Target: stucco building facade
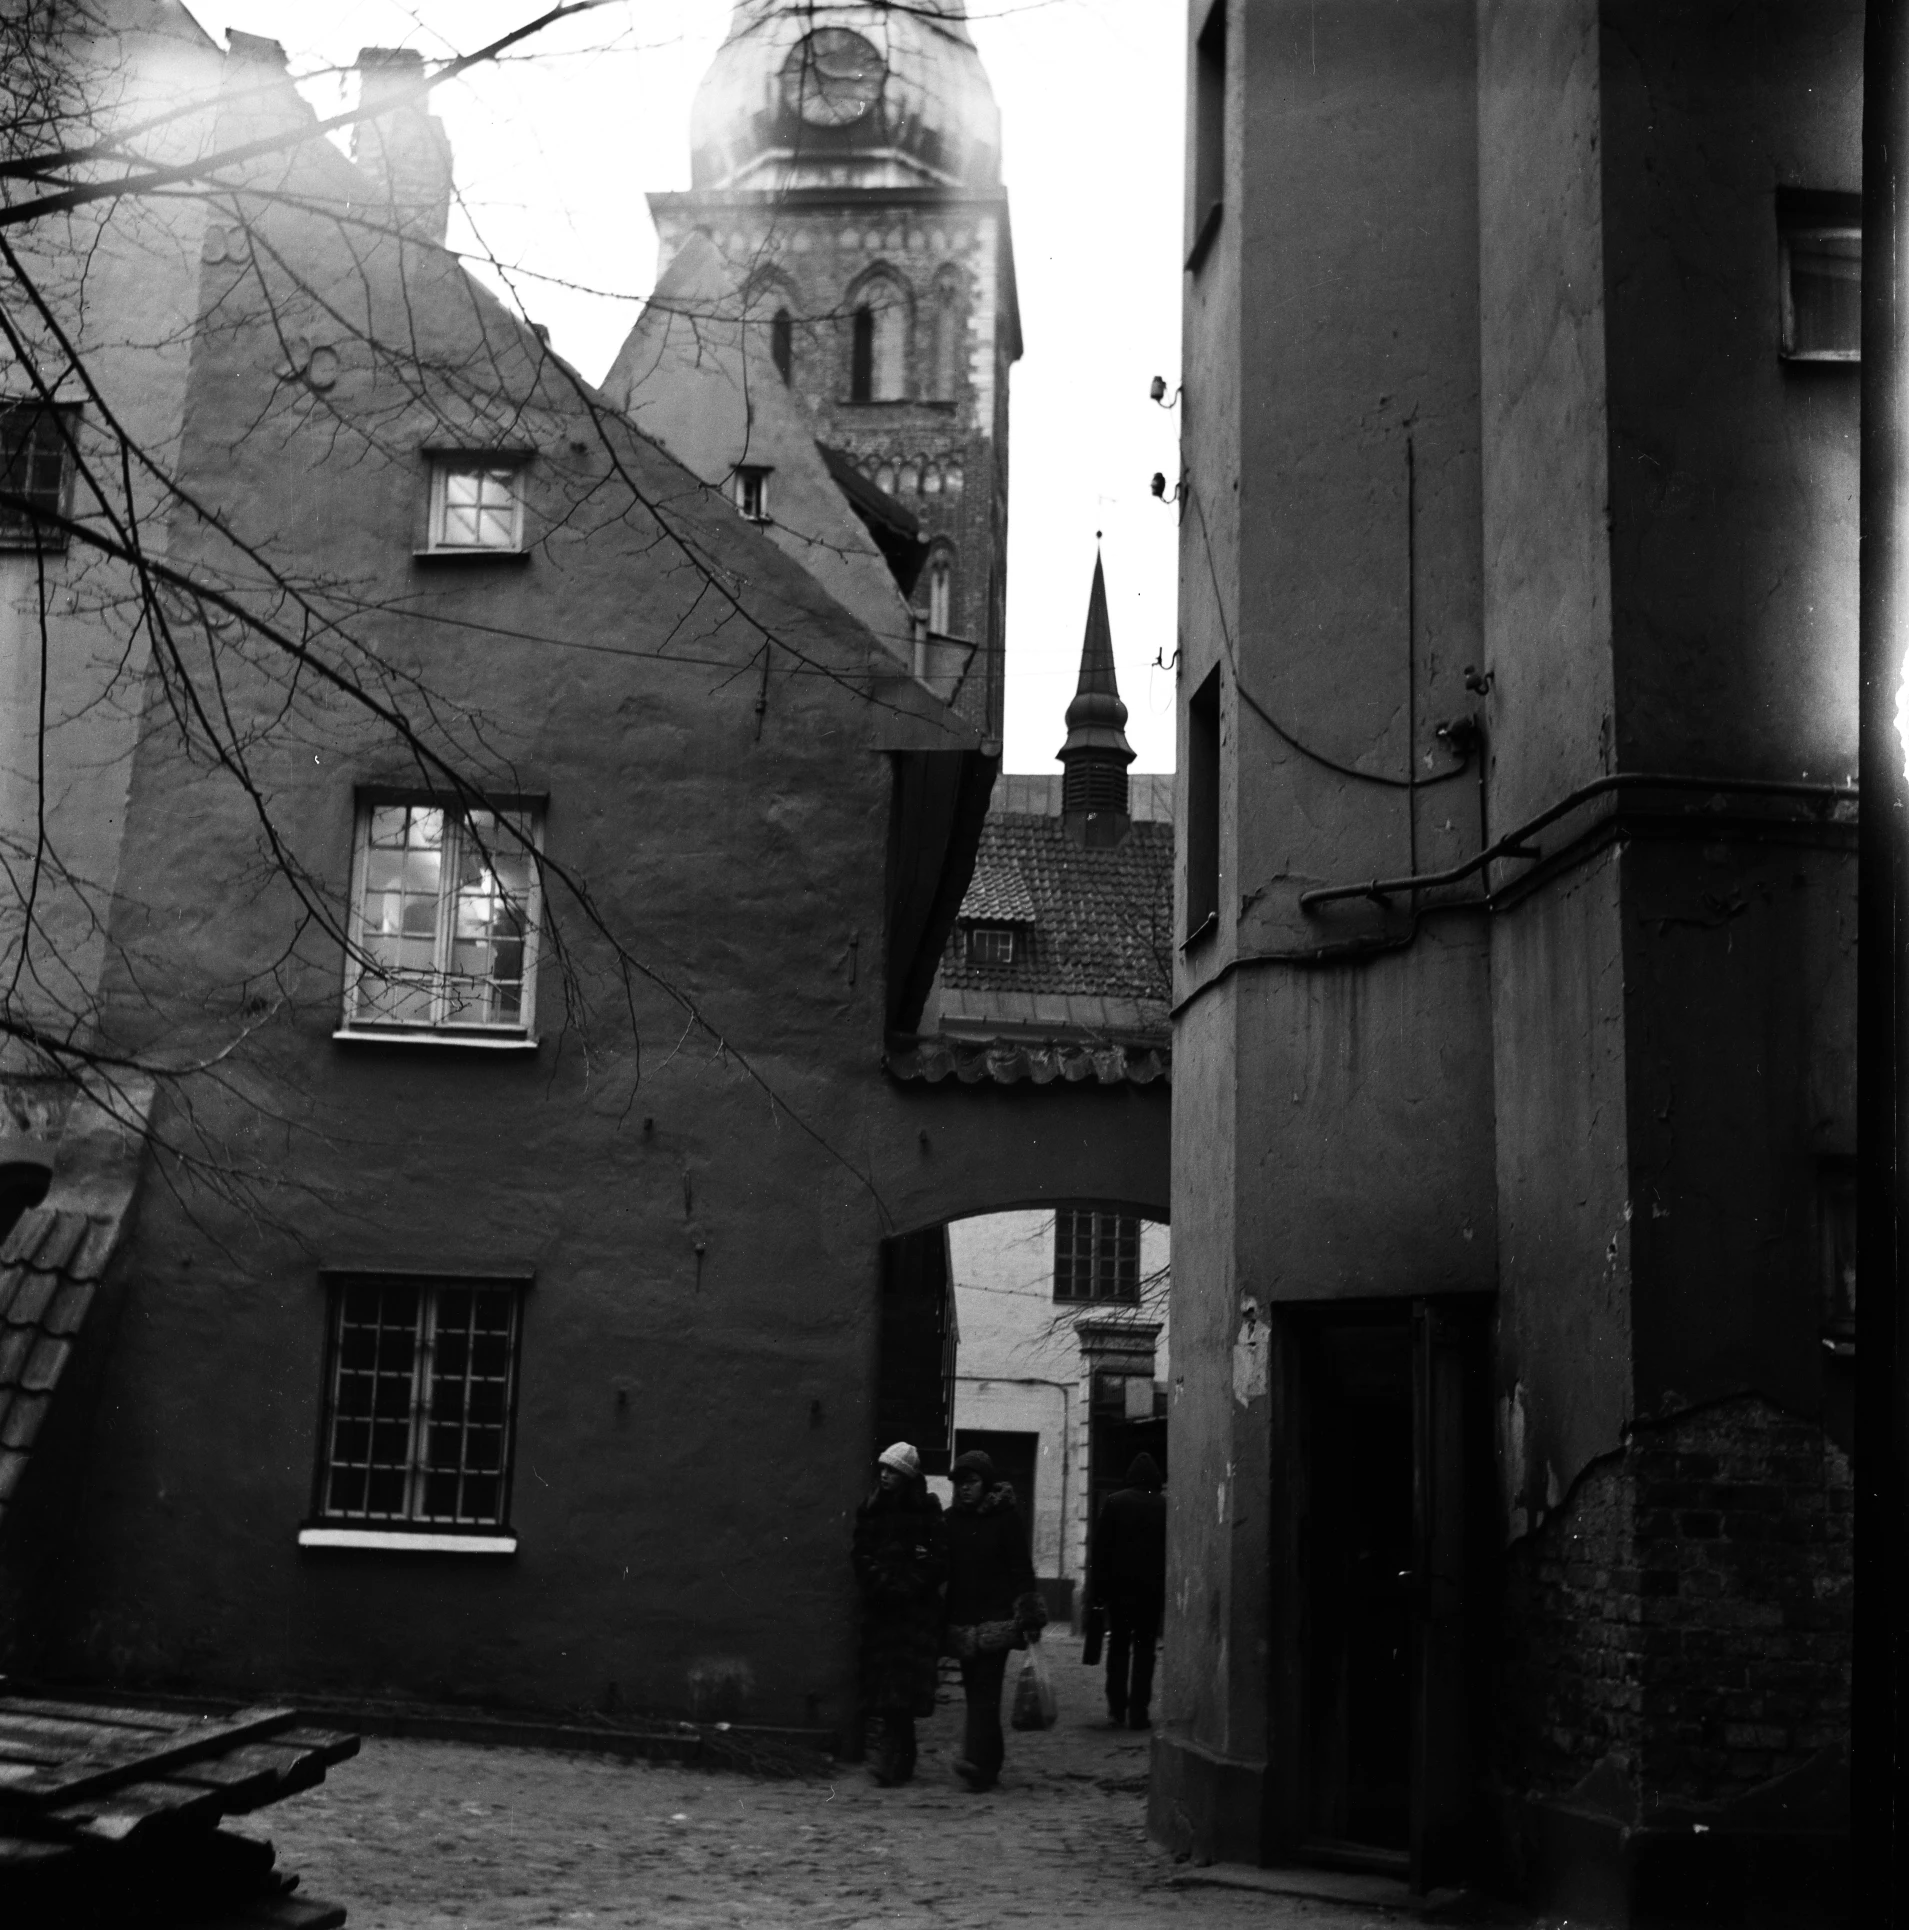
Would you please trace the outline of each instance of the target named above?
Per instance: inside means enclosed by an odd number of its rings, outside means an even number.
[[[1856,405],[1853,283],[1861,94],[1861,9],[1777,5],[1724,32],[1709,10],[1584,4],[1311,8],[1221,0],[1191,10],[1181,599],[1179,960],[1175,981],[1173,1501],[1166,1707],[1151,1800],[1155,1832],[1202,1854],[1390,1866],[1424,1884],[1481,1871],[1592,1920],[1833,1910],[1846,1850],[1853,1225]]]

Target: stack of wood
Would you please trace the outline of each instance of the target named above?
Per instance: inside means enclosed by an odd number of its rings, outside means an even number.
[[[357,1736],[312,1728],[291,1708],[252,1708],[229,1715],[167,1712],[16,1693],[0,1683],[0,1924],[29,1930],[290,1930],[326,1930],[345,1922],[345,1909],[291,1894],[298,1880],[277,1870],[271,1843],[220,1827],[224,1819],[252,1812],[322,1781],[329,1766],[357,1753]]]

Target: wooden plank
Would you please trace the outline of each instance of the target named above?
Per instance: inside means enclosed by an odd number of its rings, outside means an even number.
[[[34,1869],[76,1854],[72,1842],[0,1835],[0,1871]]]
[[[89,1799],[48,1811],[53,1820],[70,1828],[80,1838],[113,1845],[156,1829],[217,1820],[221,1806],[218,1792],[169,1783],[137,1782],[105,1791]]]
[[[67,1755],[88,1754],[136,1738],[146,1743],[157,1743],[182,1732],[176,1725],[136,1730],[123,1724],[99,1724],[11,1711],[0,1705],[0,1747],[13,1737],[56,1744]]]
[[[274,1740],[278,1745],[310,1750],[322,1755],[328,1766],[355,1757],[361,1749],[361,1738],[355,1732],[298,1728],[280,1733]]]
[[[82,1699],[15,1694],[0,1688],[0,1718],[15,1712],[25,1715],[155,1730],[171,1730],[221,1715],[217,1710],[187,1711],[137,1707]]]
[[[347,1921],[346,1908],[319,1899],[299,1896],[281,1896],[262,1899],[241,1907],[229,1914],[200,1921],[196,1930],[339,1930]]]
[[[124,1739],[57,1766],[48,1765],[26,1780],[0,1788],[0,1801],[10,1804],[32,1801],[52,1807],[147,1778],[179,1765],[219,1754],[238,1743],[261,1740],[293,1727],[300,1720],[297,1710],[287,1708],[265,1708],[242,1711],[228,1719],[206,1722],[156,1738],[128,1732]]]

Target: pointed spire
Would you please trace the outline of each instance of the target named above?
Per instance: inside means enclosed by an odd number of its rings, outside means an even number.
[[[1063,813],[1085,835],[1094,820],[1092,843],[1118,843],[1125,833],[1130,812],[1127,771],[1135,756],[1123,729],[1129,713],[1118,692],[1102,560],[1097,549],[1077,691],[1066,712],[1067,736],[1057,755],[1064,766]]]

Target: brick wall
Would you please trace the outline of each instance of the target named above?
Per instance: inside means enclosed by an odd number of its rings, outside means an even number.
[[[1649,1809],[1665,1802],[1726,1802],[1847,1738],[1852,1555],[1850,1462],[1821,1429],[1747,1396],[1635,1432],[1625,1449],[1588,1469],[1562,1506],[1508,1556],[1498,1761],[1506,1786],[1534,1794],[1558,1794],[1607,1758],[1624,1770]]]

